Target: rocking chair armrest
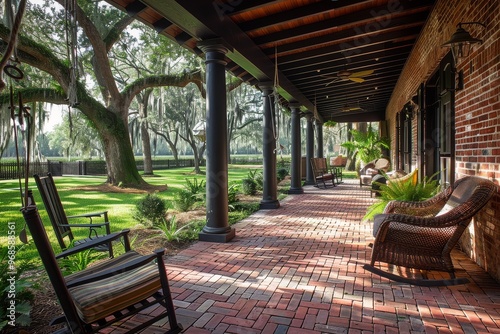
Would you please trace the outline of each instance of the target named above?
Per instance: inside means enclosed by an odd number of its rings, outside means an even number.
[[[103,226],[107,227],[109,226],[109,222],[102,222],[104,223],[99,223],[93,224],[95,223],[81,224],[76,223],[74,224],[59,224],[59,226],[66,227],[87,227],[92,228],[103,227]]]
[[[95,212],[83,214],[67,216],[67,218],[87,218],[96,217],[100,217],[102,216],[107,217],[107,215],[108,211],[104,211],[100,212]]]
[[[376,241],[383,242],[389,230],[391,223],[395,223],[403,225],[418,227],[424,227],[428,229],[440,229],[455,225],[457,225],[460,221],[460,217],[455,214],[447,214],[434,217],[425,217],[403,214],[379,214],[374,217],[373,235],[376,237]]]
[[[129,244],[128,237],[129,229],[124,229],[124,230],[95,238],[83,243],[81,243],[60,253],[56,255],[56,259],[60,259],[80,252],[84,250],[91,249],[99,245],[104,244],[110,243],[110,242],[123,237],[126,245]]]
[[[77,278],[71,281],[67,285],[67,287],[70,288],[85,284],[95,282],[107,278],[129,271],[143,266],[160,257],[164,255],[164,251],[163,249],[157,250],[152,254],[142,256],[134,259],[119,266],[111,267],[105,270],[92,274],[90,274],[84,277]]]
[[[397,214],[410,215],[424,217],[431,217],[437,214],[446,202],[438,203],[433,203],[415,202],[405,201],[391,200],[386,206],[383,212],[385,214]]]
[[[394,213],[398,214],[402,214],[415,215],[425,217],[431,217],[437,214],[442,208],[446,203],[451,193],[452,192],[447,190],[439,193],[431,198],[423,201],[402,201],[394,200],[389,202],[386,206],[384,210],[384,214]]]

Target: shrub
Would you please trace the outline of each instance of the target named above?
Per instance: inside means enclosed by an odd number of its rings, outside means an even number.
[[[252,180],[255,181],[257,190],[262,190],[263,188],[263,174],[261,170],[252,170],[248,172],[247,178]]]
[[[138,220],[147,227],[151,227],[160,224],[165,218],[167,209],[165,201],[155,194],[148,194],[136,203],[136,209],[133,214],[133,218]]]
[[[199,234],[202,230],[206,223],[205,221],[193,221],[188,224],[188,228],[184,229],[183,230],[181,234],[179,236],[179,240],[186,241],[191,241],[198,240],[199,236]]]
[[[260,203],[247,203],[235,202],[230,205],[229,208],[228,216],[229,224],[233,224],[247,217],[254,212],[258,211],[260,208]]]
[[[288,174],[288,170],[285,168],[279,168],[277,172],[277,176],[278,182],[279,182],[285,179],[285,178]]]
[[[185,189],[183,189],[174,195],[173,205],[175,209],[176,209],[182,212],[185,212],[190,210],[196,201],[196,197],[189,191]]]
[[[257,184],[255,180],[254,179],[246,178],[242,180],[242,190],[245,195],[255,195],[257,191]]]
[[[239,190],[239,186],[237,184],[233,184],[228,187],[228,204],[230,204],[238,201],[237,196]]]
[[[257,190],[263,190],[264,178],[262,171],[259,171],[256,175],[254,180],[256,181],[257,185]]]

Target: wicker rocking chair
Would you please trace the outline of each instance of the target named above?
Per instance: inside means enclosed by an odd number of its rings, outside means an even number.
[[[413,202],[391,201],[386,207],[383,214],[375,215],[373,233],[375,237],[370,264],[364,265],[365,269],[381,276],[397,281],[416,285],[431,286],[441,286],[468,283],[467,278],[456,278],[450,253],[475,214],[484,206],[497,190],[496,185],[490,181],[476,176],[469,176],[457,180],[454,185],[430,199],[422,202]],[[442,280],[421,278],[410,278],[387,272],[378,268],[374,267],[375,262],[383,262],[397,266],[426,271],[436,270],[449,273],[451,278]]]
[[[177,322],[163,259],[164,250],[158,250],[148,255],[141,255],[130,249],[130,244],[128,240],[128,230],[111,234],[91,240],[68,249],[56,255],[50,243],[36,206],[32,204],[22,209],[25,222],[28,226],[41,259],[58,299],[64,314],[52,320],[50,326],[64,324],[65,327],[54,332],[58,334],[80,333],[98,333],[103,329],[116,323],[125,321],[134,315],[156,305],[161,306],[151,315],[144,315],[144,322],[131,321],[125,325],[128,329],[127,333],[136,333],[167,317],[169,328],[166,333],[172,334],[182,332],[182,327]],[[118,239],[123,241],[126,252],[119,256],[105,260],[84,270],[63,277],[57,260],[94,247],[98,244],[105,244]]]

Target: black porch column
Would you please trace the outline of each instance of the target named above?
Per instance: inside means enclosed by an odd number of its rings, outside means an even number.
[[[226,109],[225,54],[229,51],[221,39],[201,41],[197,46],[205,53],[206,71],[206,185],[206,225],[199,234],[199,241],[226,242],[235,237],[235,230],[229,226],[228,219],[228,177],[227,154],[227,116]]]
[[[307,134],[306,143],[306,180],[305,185],[315,185],[314,177],[312,169],[311,160],[314,156],[314,130],[313,123],[314,119],[312,114],[306,114],[307,124],[307,129],[306,136]]]
[[[302,187],[301,172],[301,139],[300,116],[300,105],[297,103],[290,103],[291,115],[291,183],[290,188],[288,192],[290,194],[302,194],[304,191]]]
[[[323,123],[317,120],[315,120],[316,136],[316,157],[320,158],[324,158],[323,141]]]
[[[277,198],[276,150],[276,131],[277,131],[274,106],[273,86],[271,82],[266,83],[262,83],[258,86],[263,90],[263,112],[264,116],[263,133],[263,197],[260,204],[260,209],[274,209],[279,208],[280,204]]]

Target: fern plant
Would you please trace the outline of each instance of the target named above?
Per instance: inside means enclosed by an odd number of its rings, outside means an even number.
[[[190,210],[193,206],[196,201],[196,196],[191,192],[185,189],[182,189],[174,195],[173,204],[174,208],[182,212],[185,212]]]
[[[88,267],[88,265],[100,256],[93,254],[94,250],[92,249],[86,249],[88,250],[81,251],[70,257],[59,260],[60,265],[64,275],[68,275],[76,272],[81,271]]]
[[[234,183],[228,186],[228,204],[231,204],[237,202],[238,200],[237,196],[239,192],[239,185]]]
[[[174,214],[169,221],[166,220],[157,227],[164,233],[164,235],[168,242],[177,241],[184,239],[182,234],[188,230],[198,222],[193,221],[182,226],[178,228],[177,219]]]
[[[387,204],[392,200],[407,201],[422,201],[433,197],[440,189],[439,183],[434,174],[429,177],[425,177],[423,181],[415,184],[410,179],[400,182],[388,182],[388,184],[381,184],[379,192],[380,196],[377,202],[368,207],[366,215],[363,218],[363,220],[372,220],[375,215],[383,212]]]
[[[178,235],[181,229],[177,229],[177,222],[175,214],[169,221],[165,220],[160,224],[158,226],[159,229],[164,233],[165,237],[169,242],[176,241],[178,240]]]
[[[197,178],[193,178],[193,181],[190,181],[190,180],[186,178],[186,183],[184,186],[185,190],[193,195],[196,201],[199,201],[204,202],[206,194],[206,188],[205,183],[203,179],[199,181]]]
[[[253,180],[256,184],[257,191],[258,190],[262,190],[263,188],[263,175],[262,170],[258,170],[254,169],[256,170],[251,170],[248,172],[247,179]]]

